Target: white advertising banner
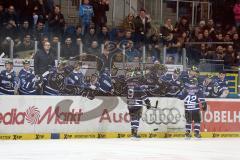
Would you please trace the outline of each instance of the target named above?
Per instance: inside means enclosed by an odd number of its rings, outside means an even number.
[[[93,101],[83,97],[60,96],[58,97],[44,96],[0,96],[0,134],[5,134],[36,133],[62,133],[85,132],[130,132],[130,119],[125,98],[121,97],[96,97]],[[160,132],[167,132],[184,131],[185,123],[183,102],[174,98],[149,98],[153,106],[158,99],[158,108],[147,110],[144,107],[141,121],[139,131],[146,132],[150,132],[157,129]]]

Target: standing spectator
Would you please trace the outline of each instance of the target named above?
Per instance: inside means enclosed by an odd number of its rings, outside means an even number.
[[[89,0],[83,0],[83,4],[80,5],[79,13],[81,25],[82,25],[82,31],[84,35],[85,33],[89,28],[92,21],[92,19],[94,15],[93,9],[92,5],[89,4]]]
[[[162,34],[165,46],[166,44],[167,46],[169,42],[170,44],[172,40],[173,40],[174,36],[173,34],[174,30],[172,23],[172,20],[168,18],[168,20],[167,18],[164,24],[160,29],[160,31]]]
[[[50,32],[61,37],[63,36],[64,29],[65,25],[65,22],[64,15],[61,13],[60,6],[56,5],[53,12],[51,13],[50,13],[48,21],[49,25],[49,28]]]
[[[135,28],[136,37],[137,41],[145,41],[146,39],[146,35],[149,31],[151,28],[151,26],[150,21],[151,21],[150,17],[146,16],[146,11],[143,9],[141,9],[139,14],[135,19],[135,24],[134,22]]]
[[[175,32],[180,33],[184,32],[187,33],[188,36],[190,32],[190,29],[189,22],[187,18],[188,17],[181,17],[180,22],[176,24],[175,28]]]
[[[135,18],[133,14],[131,13],[130,13],[125,20],[124,20],[122,25],[123,29],[128,30],[132,32],[135,32],[135,28],[134,19]]]
[[[234,7],[233,10],[234,13],[236,26],[239,28],[240,26],[240,0],[237,0],[237,2]]]
[[[34,23],[35,26],[37,22],[37,20],[43,21],[45,22],[48,18],[48,14],[50,14],[54,9],[54,7],[52,7],[50,11],[50,9],[46,9],[49,7],[46,7],[46,2],[47,4],[46,0],[36,0],[34,4],[34,6],[33,17],[35,18]]]
[[[43,48],[43,50],[39,50],[34,57],[34,70],[36,75],[40,76],[47,71],[48,71],[48,70],[50,66],[53,67],[55,63],[54,61],[54,57],[50,49],[51,47],[50,43],[49,42],[45,42]]]
[[[19,5],[21,6],[18,6],[19,8],[20,23],[23,23],[26,19],[30,24],[30,26],[33,26],[33,14],[34,6],[34,2],[30,0],[17,0],[19,1]]]
[[[97,30],[101,28],[101,27],[106,25],[107,23],[107,19],[106,12],[109,11],[109,0],[97,0],[99,1],[95,1],[92,3],[93,5],[94,14],[93,21],[95,24]]]
[[[68,58],[74,57],[78,54],[77,51],[76,46],[73,45],[72,39],[71,37],[67,37],[65,40],[65,42],[63,46],[62,44],[61,51],[61,57],[65,58],[66,59],[70,59]]]

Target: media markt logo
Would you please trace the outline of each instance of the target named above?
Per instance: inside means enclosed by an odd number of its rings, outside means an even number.
[[[40,116],[40,112],[38,108],[33,106],[34,107],[30,107],[26,110],[25,114],[26,112],[25,117],[26,121],[27,119],[27,122],[31,124],[31,125],[38,124]]]
[[[40,110],[38,107],[32,106],[33,107],[29,107],[25,112],[18,111],[20,110],[16,108],[13,108],[9,111],[5,113],[0,113],[0,124],[7,125],[24,125],[29,124],[33,125],[48,124],[55,124],[59,125],[70,124],[80,124],[80,119],[83,114],[81,109],[71,109],[71,111],[62,111],[60,107],[49,107],[44,110]]]

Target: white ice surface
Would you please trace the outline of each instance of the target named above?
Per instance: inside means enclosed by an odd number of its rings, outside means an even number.
[[[193,140],[175,139],[143,139],[139,141],[135,141],[130,139],[82,139],[80,140],[54,140],[32,141],[0,141],[0,159],[3,160],[240,160],[240,139],[205,139],[199,140],[191,139]]]

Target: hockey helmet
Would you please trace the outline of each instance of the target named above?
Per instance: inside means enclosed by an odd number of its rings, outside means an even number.
[[[7,59],[5,62],[5,66],[6,64],[10,64],[13,65],[13,61],[11,59]]]

